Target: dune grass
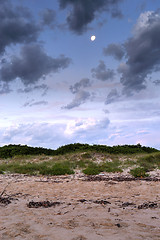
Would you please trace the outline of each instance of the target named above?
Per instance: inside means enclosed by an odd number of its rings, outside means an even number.
[[[96,175],[102,172],[107,172],[111,173],[119,172],[123,172],[123,169],[127,168],[131,168],[130,173],[132,175],[135,177],[142,177],[147,176],[149,171],[159,168],[160,170],[160,152],[153,153],[147,154],[141,153],[129,155],[120,154],[98,153],[91,151],[86,151],[83,152],[68,153],[56,156],[38,155],[34,156],[32,155],[28,155],[24,156],[18,155],[11,158],[4,159],[0,159],[0,174],[7,173],[15,173],[35,175],[58,175],[73,174],[77,170],[81,170],[84,174],[89,175]]]
[[[140,166],[141,167],[142,167],[147,171],[151,171],[155,169],[155,168],[159,168],[160,170],[160,153],[155,153],[153,154],[149,154],[146,156],[139,158],[137,162]]]

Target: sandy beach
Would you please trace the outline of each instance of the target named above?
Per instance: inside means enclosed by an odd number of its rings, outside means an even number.
[[[160,181],[144,181],[140,180],[134,181],[117,181],[115,180],[89,181],[83,176],[75,177],[71,176],[51,177],[30,176],[20,175],[0,175],[0,193],[5,192],[1,194],[0,209],[0,240],[10,239],[23,240],[21,239],[46,240],[107,240],[105,239],[114,240],[145,240],[160,240]]]

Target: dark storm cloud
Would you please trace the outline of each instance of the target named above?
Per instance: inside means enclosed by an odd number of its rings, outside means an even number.
[[[127,41],[124,45],[126,50],[126,55],[127,59],[126,63],[120,65],[119,72],[122,73],[121,82],[124,87],[123,92],[124,94],[129,95],[133,94],[133,92],[136,92],[146,88],[146,81],[149,74],[156,71],[160,71],[160,15],[158,11],[156,12],[147,12],[141,15],[135,27],[134,32],[134,36]]]
[[[109,44],[108,47],[103,49],[103,52],[105,56],[112,56],[117,60],[121,60],[123,58],[124,54],[124,50],[122,46],[123,45],[117,44]]]
[[[82,104],[84,103],[91,98],[91,94],[89,92],[82,90],[78,92],[75,94],[75,97],[72,102],[61,108],[64,109],[72,109],[76,107],[78,107]]]
[[[86,78],[82,79],[78,82],[71,86],[70,87],[71,92],[74,94],[80,91],[80,89],[85,88],[91,86],[91,84],[90,79]]]
[[[111,13],[112,18],[113,17],[118,17],[118,18],[123,15],[121,13],[117,6],[118,4],[124,0],[76,0],[59,0],[61,9],[67,8],[68,5],[72,7],[72,9],[69,14],[67,18],[67,22],[71,30],[78,34],[82,34],[87,28],[87,25],[92,22],[95,18],[97,13],[104,11]]]
[[[46,9],[40,14],[42,19],[42,24],[45,25],[49,26],[50,27],[54,27],[54,23],[56,15],[55,11],[51,9]]]
[[[111,69],[107,69],[105,63],[102,61],[100,61],[99,65],[95,68],[93,68],[91,69],[92,75],[94,78],[104,81],[109,80],[113,80],[115,74],[113,70]]]
[[[112,89],[108,95],[106,100],[105,103],[106,105],[114,102],[118,100],[120,96],[119,95],[117,91],[117,89]]]
[[[4,52],[6,47],[12,45],[10,44],[24,43],[28,43],[36,40],[39,32],[40,31],[40,27],[36,24],[30,13],[28,9],[21,7],[13,7],[10,1],[7,0],[3,1],[1,0],[0,3],[0,55]]]
[[[53,58],[49,56],[45,53],[43,48],[39,45],[31,44],[33,45],[25,45],[21,50],[21,57],[13,56],[12,55],[11,62],[3,64],[1,69],[0,70],[0,77],[1,81],[8,82],[9,82],[19,77],[24,84],[24,85],[33,84],[34,84],[41,78],[45,78],[45,75],[52,73],[57,72],[61,69],[67,68],[71,60],[63,55],[57,58]]]

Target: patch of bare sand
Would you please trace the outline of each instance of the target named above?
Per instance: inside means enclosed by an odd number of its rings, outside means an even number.
[[[0,175],[0,194],[6,185],[10,182],[3,197],[12,196],[11,204],[5,205],[0,203],[0,240],[10,239],[23,240],[21,239],[46,240],[107,240],[105,239],[114,240],[139,240],[143,239],[148,240],[160,240],[160,181],[156,182],[138,181],[123,182],[109,181],[94,181],[90,182],[79,179],[72,179],[69,177],[58,177],[48,178],[32,177],[20,175],[10,176]],[[59,202],[62,204],[47,208],[42,207],[38,208],[30,208],[26,205],[32,201],[37,202],[48,201],[53,202]]]

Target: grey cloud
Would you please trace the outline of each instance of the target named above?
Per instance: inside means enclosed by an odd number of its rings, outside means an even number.
[[[103,111],[105,114],[109,114],[110,113],[109,110],[105,109]]]
[[[96,123],[95,127],[101,129],[106,129],[108,126],[110,122],[111,121],[107,118],[104,119]]]
[[[105,23],[106,25],[107,21],[105,18],[104,20],[102,20],[98,22],[98,26],[100,27],[104,26]]]
[[[73,85],[70,86],[70,90],[74,95],[75,93],[75,96],[72,102],[61,108],[64,109],[71,109],[79,106],[84,103],[88,100],[92,100],[92,99],[94,96],[93,92],[91,95],[88,91],[84,91],[83,89],[91,86],[91,82],[90,79],[86,78],[81,79],[79,82],[78,82]]]
[[[90,79],[86,78],[81,79],[79,82],[78,82],[71,86],[70,87],[71,92],[74,94],[80,91],[80,89],[85,88],[91,86],[91,84]]]
[[[28,86],[23,89],[18,89],[17,92],[20,93],[27,93],[32,92],[38,90],[42,90],[43,92],[44,93],[41,95],[45,95],[48,90],[48,86],[46,84],[42,84],[40,85],[36,85],[32,87],[33,86]]]
[[[124,54],[124,50],[122,46],[123,45],[117,44],[109,44],[108,47],[103,49],[103,52],[105,56],[112,56],[117,60],[121,60],[123,58]]]
[[[108,95],[106,100],[105,103],[106,105],[114,102],[118,100],[120,96],[117,91],[117,89],[112,89]]]
[[[1,64],[2,64],[6,63],[6,59],[4,58],[1,59]]]
[[[71,60],[63,55],[57,58],[53,58],[49,56],[45,53],[43,48],[39,45],[31,44],[33,45],[25,45],[21,50],[21,55],[20,57],[14,56],[11,57],[11,62],[10,62],[3,64],[1,69],[0,70],[0,77],[1,81],[8,82],[9,82],[19,77],[24,84],[24,85],[35,84],[39,79],[44,78],[45,78],[45,75],[52,73],[57,72],[61,69],[67,68],[71,61]]]
[[[27,8],[19,7],[13,7],[10,1],[6,0],[4,1],[0,1],[0,55],[4,52],[6,47],[12,45],[10,44],[24,43],[28,43],[36,40],[40,30],[40,27],[36,24],[29,11]]]
[[[155,84],[156,85],[160,85],[160,80],[156,80],[152,82]]]
[[[114,9],[111,11],[111,15],[113,18],[117,18],[122,19],[123,17],[123,16],[122,12],[118,9],[114,8],[116,9]]]
[[[89,99],[91,98],[91,94],[88,92],[83,90],[78,92],[75,94],[75,97],[72,102],[63,107],[62,109],[72,109],[79,106],[84,103]]]
[[[29,102],[27,102],[22,106],[25,107],[30,107],[40,105],[46,105],[49,103],[46,101],[40,101],[34,102],[34,99]]]
[[[114,70],[110,69],[107,69],[105,63],[102,61],[101,60],[99,64],[96,68],[92,68],[91,70],[92,74],[93,77],[103,81],[109,80],[113,80],[114,76],[115,75]]]
[[[133,92],[136,92],[146,88],[146,80],[148,75],[155,71],[159,71],[160,67],[160,15],[158,11],[156,12],[146,12],[145,14],[141,14],[134,31],[134,36],[127,41],[124,45],[126,50],[126,55],[127,59],[126,63],[120,65],[119,72],[122,73],[121,82],[124,87],[123,92],[124,94],[129,95],[133,94]]]
[[[54,10],[50,9],[46,9],[41,13],[42,23],[44,25],[46,25],[50,27],[54,27],[54,25],[56,14]]]
[[[4,94],[8,94],[9,93],[12,91],[7,83],[2,83],[4,84],[0,83],[0,95]]]
[[[121,14],[119,10],[118,9],[118,3],[122,2],[123,0],[76,0],[78,1],[70,0],[59,0],[60,4],[60,7],[63,9],[67,7],[68,5],[72,7],[72,9],[70,13],[67,18],[67,22],[71,30],[78,34],[82,34],[87,28],[87,25],[92,22],[95,18],[97,13],[101,13],[103,11],[110,13],[112,17],[117,17],[119,18]]]

